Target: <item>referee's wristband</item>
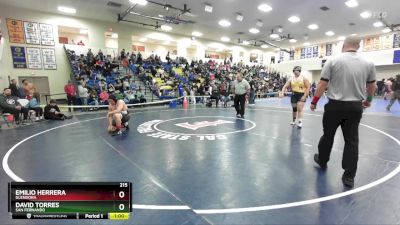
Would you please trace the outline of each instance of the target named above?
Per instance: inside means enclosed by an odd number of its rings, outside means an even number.
[[[314,96],[312,101],[311,104],[316,105],[317,105],[318,101],[319,101],[320,97],[316,96]]]
[[[367,99],[368,102],[372,102],[373,98],[373,96],[368,96]]]

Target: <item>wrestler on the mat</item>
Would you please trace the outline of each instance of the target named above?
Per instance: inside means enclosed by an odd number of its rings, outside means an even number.
[[[109,111],[107,115],[108,121],[108,129],[107,129],[109,133],[121,134],[121,128],[129,129],[128,122],[130,118],[127,106],[123,100],[117,100],[117,99],[114,95],[110,95],[108,100],[109,106]]]

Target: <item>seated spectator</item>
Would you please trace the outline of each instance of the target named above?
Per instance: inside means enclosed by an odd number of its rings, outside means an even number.
[[[25,94],[22,95],[18,97],[23,98],[24,98],[29,95],[33,95],[33,94],[35,90],[33,83],[31,83],[27,80],[25,78],[22,82],[23,87],[22,87],[24,91],[23,93]]]
[[[44,118],[47,120],[61,120],[70,119],[73,117],[71,116],[67,116],[62,113],[61,112],[59,108],[56,103],[56,101],[52,99],[48,105],[44,108]]]
[[[139,88],[138,92],[136,94],[139,98],[140,103],[146,103],[147,101],[144,95],[144,94],[140,88]]]
[[[107,85],[106,80],[102,79],[101,80],[99,83],[100,91],[107,90]]]
[[[137,84],[133,82],[130,84],[130,90],[134,92],[136,92],[136,91],[138,88]]]
[[[119,91],[121,93],[125,92],[124,91],[123,85],[120,79],[117,79],[116,83],[114,87],[115,87],[115,91]]]
[[[129,80],[128,78],[125,78],[123,82],[123,90],[125,91],[130,89],[130,85]]]
[[[25,124],[28,117],[28,108],[22,107],[20,103],[18,103],[18,98],[14,96],[11,96],[11,91],[9,88],[5,88],[2,95],[0,95],[0,110],[2,110],[4,114],[5,113],[9,113],[13,115],[14,116],[14,120],[19,124],[21,123],[20,118],[20,113],[23,113],[23,119],[22,124]]]
[[[92,90],[89,95],[88,100],[88,105],[94,106],[98,106],[99,104],[98,97],[96,91]]]
[[[115,92],[115,88],[113,84],[111,83],[109,84],[108,85],[108,93],[110,94],[114,94]]]
[[[220,98],[220,94],[217,86],[213,83],[210,87],[211,89],[211,93],[210,100],[215,100],[216,102],[216,107],[218,107],[218,105]]]
[[[127,104],[136,104],[140,102],[137,98],[137,94],[136,96],[132,90],[128,90],[130,91],[126,91],[125,94],[124,102]]]
[[[99,97],[100,99],[100,104],[103,105],[108,105],[109,94],[108,93],[106,90],[104,90],[100,93]]]
[[[35,112],[35,121],[37,121],[37,122],[44,119],[43,116],[43,110],[40,105],[40,94],[37,92],[35,92],[31,98],[29,102],[29,110],[34,110]]]

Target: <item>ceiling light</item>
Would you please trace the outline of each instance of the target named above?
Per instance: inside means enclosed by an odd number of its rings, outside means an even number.
[[[278,39],[280,37],[279,34],[273,33],[270,35],[271,40],[272,39]]]
[[[365,19],[367,19],[371,17],[372,15],[373,14],[369,11],[365,11],[361,13],[360,16]]]
[[[58,11],[65,13],[72,14],[76,14],[76,9],[74,8],[66,7],[62,6],[58,6]]]
[[[277,29],[278,33],[282,33],[283,32],[283,28],[281,26]]]
[[[306,42],[302,45],[305,46],[310,46],[310,43],[308,42]]]
[[[293,23],[297,23],[300,22],[300,18],[296,16],[292,16],[288,18],[289,21]]]
[[[237,12],[236,19],[236,20],[242,22],[244,18],[244,16],[242,14],[238,13]]]
[[[171,26],[165,25],[161,25],[161,29],[164,31],[171,31],[173,28]]]
[[[147,5],[148,1],[146,0],[129,0],[132,4],[136,4],[144,6]]]
[[[205,11],[209,13],[212,13],[213,9],[213,7],[211,5],[207,4],[205,6]]]
[[[203,33],[197,31],[193,31],[192,34],[192,36],[199,37],[203,36]]]
[[[295,39],[290,39],[289,42],[292,43],[296,43],[298,41]]]
[[[88,30],[86,29],[80,29],[79,32],[81,34],[87,34],[88,32]]]
[[[262,47],[261,48],[265,49],[269,48],[269,46],[265,44],[260,46]]]
[[[225,42],[229,42],[231,39],[228,37],[224,37],[226,36],[222,37],[221,36],[221,41]]]
[[[248,41],[243,41],[243,45],[249,45],[251,43]]]
[[[308,27],[308,29],[312,30],[316,30],[320,28],[319,27],[317,24],[310,24]]]
[[[355,33],[351,34],[351,36],[354,36],[352,37],[359,35]]]
[[[163,18],[164,18],[164,16],[160,14],[159,13],[158,17]]]
[[[356,0],[349,0],[345,2],[346,5],[351,8],[356,7],[359,5],[358,1]]]
[[[146,42],[147,40],[147,38],[140,38],[139,41],[142,42]]]
[[[272,10],[272,7],[267,4],[262,4],[258,6],[258,8],[259,10],[264,12],[268,12]]]
[[[328,31],[324,34],[326,35],[329,36],[333,36],[336,34],[332,31]]]
[[[227,27],[231,26],[231,23],[227,20],[224,19],[220,20],[218,24],[223,27]]]
[[[344,36],[339,36],[338,39],[339,41],[343,41],[347,38]]]
[[[257,20],[256,26],[257,24],[258,27],[262,27],[263,26],[263,22],[261,20]]]
[[[387,27],[381,31],[384,33],[388,33],[392,32],[392,29],[388,27]]]
[[[374,23],[373,26],[379,28],[379,27],[383,27],[385,25],[380,21],[378,21]]]
[[[260,30],[256,28],[253,28],[249,29],[249,32],[253,34],[256,34],[260,32]]]

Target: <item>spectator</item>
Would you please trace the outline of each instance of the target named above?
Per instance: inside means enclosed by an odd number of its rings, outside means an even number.
[[[108,93],[106,90],[104,90],[100,93],[99,98],[100,96],[100,104],[103,105],[107,105],[108,103],[109,94]]]
[[[114,87],[115,87],[115,91],[119,91],[117,92],[123,93],[124,91],[123,85],[120,79],[117,79],[116,83]]]
[[[24,121],[22,121],[22,124],[25,124],[28,117],[28,108],[22,107],[18,102],[18,98],[14,96],[11,96],[11,89],[7,88],[5,88],[2,95],[0,95],[0,108],[3,112],[4,113],[9,113],[13,115],[15,120],[19,125],[20,123],[20,113],[23,113],[23,117]]]
[[[388,79],[387,80],[385,83],[384,98],[385,101],[389,95],[389,97],[393,94],[392,87],[392,78]]]
[[[48,105],[44,107],[44,118],[47,120],[61,120],[70,119],[73,117],[71,116],[67,116],[62,113],[61,112],[59,108],[56,103],[56,101],[52,99]]]
[[[250,87],[249,105],[254,105],[255,103],[256,88],[255,77],[253,77],[249,83]]]
[[[125,50],[126,49],[122,49],[121,52],[120,57],[121,61],[124,57],[125,59],[125,53],[126,55]]]
[[[135,104],[140,102],[141,101],[137,101],[136,102],[137,98],[133,91],[129,90],[130,91],[126,91],[125,94],[124,102],[127,104]]]
[[[67,96],[67,102],[69,106],[77,104],[76,103],[76,92],[75,87],[72,82],[73,81],[68,81],[68,84],[65,85],[64,90]],[[68,108],[69,112],[71,112],[71,108]]]
[[[387,111],[391,111],[389,110],[397,99],[400,105],[400,74],[398,75],[397,75],[395,80],[393,81],[392,88],[393,93],[392,94],[392,99],[390,101],[389,105],[386,107]]]
[[[84,45],[83,40],[81,40],[76,44],[80,46],[85,46],[85,43]]]
[[[22,79],[22,83],[23,93],[21,90],[20,97],[21,98],[26,98],[26,96],[31,95],[33,95],[35,89],[33,83],[30,83],[28,80],[24,79],[23,81]]]
[[[108,89],[107,86],[107,84],[105,80],[104,79],[100,79],[102,80],[99,82],[100,91],[103,91]]]
[[[21,94],[20,90],[21,90],[19,86],[17,85],[17,81],[14,79],[12,79],[10,85],[9,84],[9,88],[11,91],[11,96],[18,97],[22,97]]]
[[[110,94],[114,94],[115,92],[115,88],[113,84],[111,83],[109,84],[108,85],[108,93]]]
[[[98,106],[99,104],[98,98],[97,94],[95,90],[92,90],[89,95],[88,100],[88,105],[94,106]]]
[[[377,81],[377,94],[378,96],[382,96],[384,90],[385,84],[385,79],[380,80],[382,81]]]
[[[83,106],[87,105],[88,91],[87,87],[86,89],[85,86],[85,82],[83,81],[81,81],[78,86],[78,91],[81,102],[81,103]]]
[[[35,92],[29,102],[29,110],[34,110],[35,112],[35,117],[36,115],[35,121],[37,122],[41,120],[43,120],[43,110],[40,105],[40,94],[37,92]]]
[[[146,103],[147,101],[147,100],[144,95],[143,91],[139,88],[138,93],[137,91],[137,96],[139,96],[139,99],[140,103]]]
[[[122,60],[122,65],[125,70],[125,75],[129,75],[130,74],[129,69],[129,61],[128,57],[125,56]]]

